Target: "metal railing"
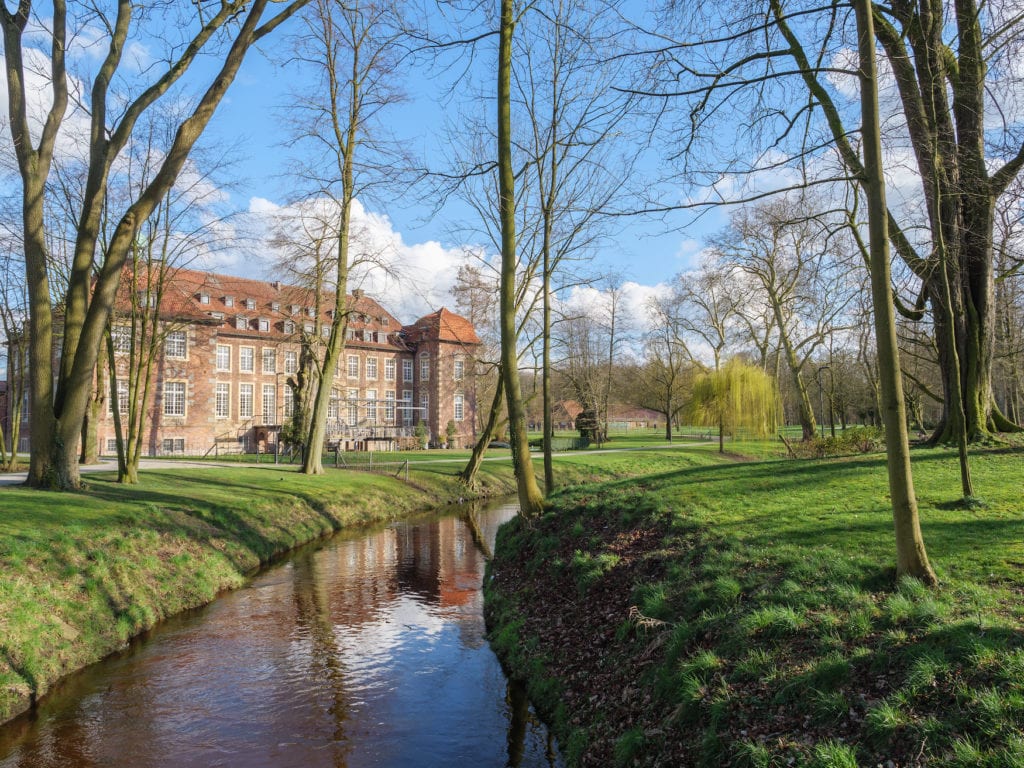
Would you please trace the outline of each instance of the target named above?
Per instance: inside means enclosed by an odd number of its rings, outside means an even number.
[[[334,466],[339,469],[367,472],[392,476],[409,482],[409,460],[391,461],[376,459],[373,451],[363,452],[347,452],[335,448],[334,452],[335,456]]]

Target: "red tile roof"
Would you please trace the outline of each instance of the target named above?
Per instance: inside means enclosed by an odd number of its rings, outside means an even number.
[[[414,324],[405,328],[410,339],[414,342],[426,336],[445,341],[468,345],[475,345],[481,343],[472,324],[466,319],[442,307],[435,312],[422,317]]]
[[[169,271],[160,304],[160,313],[163,318],[222,325],[232,335],[255,336],[280,335],[285,333],[285,322],[291,320],[300,329],[305,322],[313,322],[318,316],[324,325],[330,324],[333,308],[333,294],[322,296],[318,308],[314,291],[307,288],[181,268]],[[402,327],[400,322],[377,302],[356,289],[348,297],[349,329],[356,332],[356,339],[347,339],[346,344],[398,344],[397,333]],[[124,311],[128,308],[132,287],[129,271],[119,286],[119,304]],[[270,320],[270,331],[258,331],[259,319]],[[146,276],[141,274],[136,290],[145,290]],[[364,339],[362,331],[373,331],[373,340]],[[242,329],[237,327],[237,318],[242,318],[246,324]],[[377,341],[378,333],[384,333],[388,341]]]

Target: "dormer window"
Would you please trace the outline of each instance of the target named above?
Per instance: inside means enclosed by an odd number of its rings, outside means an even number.
[[[227,295],[223,297],[224,306],[229,307],[234,307],[234,297]]]
[[[351,341],[356,341],[356,333],[353,328],[349,328],[345,333],[345,338]]]
[[[370,330],[363,330],[363,340],[368,342],[372,342],[374,338],[374,333]]]
[[[324,338],[328,338],[331,330],[330,326],[324,325],[321,329],[321,333]]]
[[[199,296],[200,303],[206,305],[210,304],[210,298],[211,300],[210,294],[206,293],[200,293]]]
[[[298,314],[300,311],[300,307],[297,305],[293,304],[291,305],[290,306],[290,313],[294,315],[294,314]]]
[[[253,310],[256,308],[256,301],[251,298],[247,298],[244,302],[246,309]]]
[[[314,332],[314,328],[313,324],[309,323],[304,324],[304,329],[305,333],[310,334]]]
[[[264,332],[268,332],[270,329],[270,322],[268,318],[264,318],[260,317],[258,323],[259,331]]]
[[[287,334],[291,334],[295,332],[295,323],[289,320],[284,322],[284,332]]]
[[[316,309],[313,307],[307,307],[306,310],[306,314],[311,318],[317,317],[316,316]]]
[[[274,301],[271,305],[272,311],[277,312],[279,312],[281,307],[280,302]]]
[[[387,317],[382,317],[381,319],[381,323],[383,327],[388,327],[389,325],[389,318]]]
[[[225,316],[224,313],[218,311],[209,312],[211,317],[216,320],[223,320]]]
[[[248,328],[248,322],[247,318],[241,316],[237,316],[235,324],[236,329],[243,330]]]
[[[387,334],[382,331],[378,331],[376,335],[377,335],[377,343],[387,343]]]

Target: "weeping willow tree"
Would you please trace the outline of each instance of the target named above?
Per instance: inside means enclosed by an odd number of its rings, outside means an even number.
[[[701,374],[695,380],[687,412],[690,420],[696,425],[717,427],[719,436],[719,450],[724,453],[724,435],[742,427],[761,437],[767,437],[775,432],[779,424],[780,396],[774,379],[760,368],[749,364],[738,358],[733,358],[718,370],[711,370]]]

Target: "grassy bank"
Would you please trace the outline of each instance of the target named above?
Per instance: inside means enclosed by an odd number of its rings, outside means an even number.
[[[107,474],[87,474],[83,493],[60,494],[0,486],[0,723],[25,709],[61,677],[122,647],[128,640],[167,616],[211,601],[220,591],[242,585],[246,574],[275,555],[346,526],[404,516],[412,512],[446,505],[470,494],[455,480],[462,463],[430,460],[460,458],[454,452],[421,452],[421,462],[411,468],[409,483],[376,475],[331,470],[319,477],[303,477],[293,467],[272,465],[144,470],[137,486],[120,486]],[[679,466],[677,457],[646,452],[623,455],[574,456],[558,461],[559,478],[566,484],[643,474],[653,468]],[[509,461],[488,461],[481,467],[474,496],[497,496],[515,491]]]
[[[943,586],[934,592],[909,579],[895,584],[891,522],[883,457],[876,455],[821,461],[756,461],[717,463],[705,452],[689,466],[656,469],[643,479],[572,488],[556,496],[554,511],[532,526],[514,524],[502,530],[487,594],[488,617],[499,656],[530,683],[533,698],[552,720],[571,765],[875,766],[880,765],[1023,766],[1024,758],[1024,514],[1020,493],[1024,452],[990,450],[973,458],[974,482],[986,506],[967,510],[959,508],[956,458],[948,451],[924,450],[915,453],[915,473],[926,543]]]
[[[451,472],[414,473],[415,486],[371,474],[334,472],[305,478],[289,467],[184,469],[145,471],[138,486],[120,486],[107,475],[87,475],[85,493],[59,494],[7,487],[0,492],[0,722],[23,710],[63,675],[105,656],[164,617],[211,601],[219,591],[239,586],[248,573],[277,554],[346,526],[396,517],[455,500],[466,491],[457,485]],[[512,488],[509,470],[494,469],[483,476],[483,491],[507,494]]]

